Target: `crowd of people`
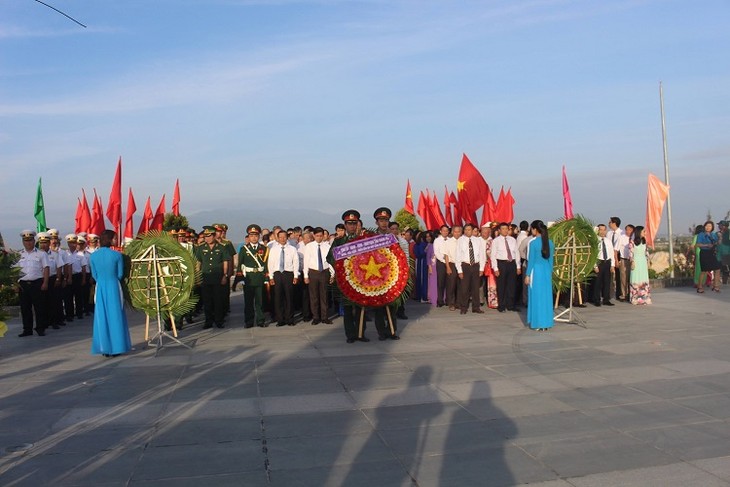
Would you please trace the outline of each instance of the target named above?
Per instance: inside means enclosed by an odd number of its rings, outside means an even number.
[[[298,323],[332,324],[335,317],[342,316],[347,343],[370,341],[358,326],[358,315],[374,321],[379,340],[398,340],[397,321],[407,319],[404,303],[365,310],[345,298],[337,289],[332,249],[364,235],[393,234],[413,265],[411,299],[459,313],[516,312],[527,307],[527,322],[533,330],[544,331],[552,327],[555,298],[552,286],[555,246],[544,221],[488,223],[480,228],[470,223],[428,231],[401,229],[388,208],[382,207],[373,212],[374,230],[367,229],[357,210],[347,210],[332,234],[322,227],[264,228],[254,223],[247,227],[244,242],[236,249],[228,238],[226,224],[206,225],[199,234],[190,229],[173,229],[169,234],[194,254],[202,279],[195,292],[199,295],[199,307],[187,317],[176,317],[181,329],[184,318],[190,322],[202,312],[204,329],[225,327],[231,296],[242,284],[244,300],[244,327],[294,326]],[[93,354],[116,355],[132,348],[121,299],[122,257],[115,252],[116,236],[111,230],[100,236],[82,233],[65,235],[68,248],[62,250],[57,229],[41,233],[22,231],[23,248],[17,265],[22,269],[19,284],[23,330],[19,336],[44,335],[48,328],[59,329],[74,320],[94,314]],[[589,300],[594,306],[614,306],[613,300],[638,305],[652,304],[645,227],[628,224],[622,228],[619,217],[611,217],[607,224],[597,225],[597,260],[591,276],[579,294],[578,306]],[[706,281],[714,292],[720,292],[722,268],[730,264],[730,241],[727,221],[721,221],[717,232],[712,221],[698,228],[693,244],[696,251],[696,291],[703,294]]]

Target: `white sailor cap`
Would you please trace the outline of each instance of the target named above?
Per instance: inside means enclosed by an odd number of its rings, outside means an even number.
[[[47,230],[48,235],[52,238],[58,238],[59,234],[59,232],[57,229],[53,228]]]
[[[41,232],[36,235],[39,243],[42,242],[49,242],[50,240],[50,235],[46,232]]]
[[[24,229],[26,230],[21,231],[20,236],[21,236],[23,240],[28,240],[35,239],[36,233],[35,231],[28,229]]]
[[[79,232],[78,234],[77,232],[77,237],[82,237],[86,238],[88,234],[86,233],[88,232]]]
[[[70,242],[76,242],[77,240],[77,235],[73,233],[72,233],[65,235],[65,241]]]
[[[86,243],[87,241],[86,237],[81,235],[82,234],[78,234],[77,237],[77,242],[80,243]]]

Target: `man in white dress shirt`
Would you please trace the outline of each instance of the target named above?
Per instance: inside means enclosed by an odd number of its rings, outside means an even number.
[[[503,312],[506,310],[515,311],[519,311],[515,304],[515,297],[516,281],[521,274],[522,265],[520,255],[518,251],[515,238],[510,235],[510,224],[502,222],[499,226],[499,235],[492,241],[490,263],[495,274],[497,282],[498,311]]]
[[[611,283],[612,294],[617,298],[619,297],[621,285],[620,284],[620,261],[618,253],[621,236],[623,236],[623,232],[620,227],[621,223],[621,218],[613,216],[609,220],[606,236],[612,243],[614,250],[614,259],[613,263],[614,267],[614,278]]]
[[[88,276],[88,262],[83,252],[79,252],[77,246],[78,238],[76,234],[68,234],[65,238],[68,248],[64,257],[70,269],[70,283],[67,276],[67,285],[64,298],[64,308],[66,321],[73,321],[74,316],[79,319],[83,318],[84,307],[83,294]]]
[[[308,287],[309,291],[310,307],[312,315],[312,325],[317,325],[320,323],[333,324],[328,315],[327,288],[328,284],[334,281],[334,270],[326,259],[330,249],[330,243],[323,240],[324,236],[324,230],[320,227],[315,227],[312,233],[315,240],[305,245],[304,251],[304,259],[303,272],[304,282]]]
[[[47,312],[45,308],[46,300],[46,294],[49,284],[49,267],[47,253],[35,248],[35,232],[31,230],[25,230],[20,234],[24,249],[20,253],[20,259],[13,267],[20,267],[20,276],[18,284],[23,331],[18,337],[32,336],[33,332],[34,318],[35,320],[35,331],[40,337],[45,335]]]
[[[530,237],[528,233],[529,225],[528,221],[522,220],[519,225],[519,231],[516,237],[516,244],[517,250],[520,256],[522,269],[526,269],[527,265],[526,255]],[[515,303],[517,307],[521,304],[526,304],[527,296],[527,287],[524,283],[524,279],[516,279],[516,286]]]
[[[450,230],[447,225],[442,225],[440,229],[440,235],[434,239],[433,245],[434,257],[436,261],[437,287],[437,307],[442,307],[446,302],[446,292],[447,268],[446,261],[447,257],[445,253],[446,251],[446,245]]]
[[[616,280],[618,284],[616,295],[619,301],[630,302],[629,289],[631,266],[631,246],[630,244],[633,233],[635,227],[630,224],[625,226],[624,232],[620,236],[616,250],[619,265],[616,268],[618,275]]]
[[[471,299],[472,312],[480,314],[484,313],[480,306],[479,287],[479,280],[485,265],[484,258],[485,252],[483,246],[483,241],[479,235],[473,235],[475,226],[469,223],[464,226],[464,235],[457,241],[456,256],[456,267],[459,278],[459,287],[458,298],[461,314],[466,314]]]
[[[296,248],[287,242],[287,232],[280,229],[276,236],[277,243],[270,248],[268,263],[268,271],[270,278],[270,284],[275,290],[274,309],[277,320],[277,326],[287,325],[292,326],[296,324],[292,318],[293,298],[293,287],[298,282],[299,272],[299,257]]]
[[[615,252],[610,238],[607,237],[607,229],[605,224],[598,224],[598,259],[594,271],[595,275],[593,281],[593,302],[595,306],[607,305],[608,306],[614,306],[610,300],[611,292],[611,278],[615,272],[614,263]]]
[[[444,254],[445,258],[446,270],[447,275],[446,280],[446,303],[451,311],[455,311],[458,304],[457,297],[458,283],[459,279],[456,267],[456,255],[457,243],[463,234],[463,227],[460,225],[454,225],[451,232],[451,237],[446,240],[445,250]]]

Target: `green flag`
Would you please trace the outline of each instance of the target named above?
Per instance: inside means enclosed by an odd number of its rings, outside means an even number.
[[[37,232],[44,232],[47,230],[43,197],[42,191],[41,178],[39,180],[36,198],[34,212],[35,219],[37,220]]]

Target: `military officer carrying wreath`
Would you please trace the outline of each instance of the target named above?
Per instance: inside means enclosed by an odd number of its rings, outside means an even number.
[[[244,279],[244,328],[250,328],[255,324],[260,327],[269,326],[265,321],[263,307],[263,295],[267,279],[266,268],[269,251],[267,246],[259,243],[261,229],[259,225],[253,224],[247,227],[248,243],[242,247],[238,254],[238,264]]]

